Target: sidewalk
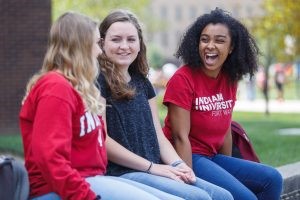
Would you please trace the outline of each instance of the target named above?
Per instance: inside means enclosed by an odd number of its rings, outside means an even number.
[[[281,196],[281,200],[299,200],[300,198],[300,162],[295,162],[297,163],[288,164],[277,168],[279,172],[280,172],[282,176],[284,181],[282,194]]]
[[[282,102],[280,102],[276,100],[270,100],[269,103],[269,112],[272,113],[300,113],[300,100],[286,100]],[[266,108],[266,104],[264,100],[260,99],[258,100],[251,101],[243,100],[237,100],[235,106],[234,111],[238,111],[257,112],[265,112]]]

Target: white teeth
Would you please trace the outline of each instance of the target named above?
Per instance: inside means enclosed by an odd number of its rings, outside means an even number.
[[[209,53],[207,54],[205,55],[207,56],[216,56],[218,54]]]

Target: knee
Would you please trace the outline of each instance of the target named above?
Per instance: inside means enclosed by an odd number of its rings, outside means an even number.
[[[281,192],[283,184],[283,180],[282,176],[279,172],[279,171],[274,168],[271,168],[267,174],[268,176],[269,183],[272,187],[273,188],[279,190],[281,191],[279,192]]]
[[[213,200],[234,200],[234,199],[231,193],[228,191],[224,189],[221,194],[220,192],[218,195],[214,196],[213,195]]]
[[[197,200],[202,199],[209,200],[213,200],[211,196],[205,191],[200,189],[195,189],[195,190],[187,192],[186,195],[185,194],[183,198],[186,200]]]
[[[234,200],[233,195],[232,197],[231,193],[226,190],[223,191],[225,192],[219,193],[213,193],[211,196],[212,199],[215,200]]]
[[[237,194],[235,195],[234,199],[250,200],[258,200],[257,196],[252,192],[250,190],[248,191],[243,193]]]
[[[258,200],[257,196],[253,193],[250,189],[243,185],[239,185],[241,186],[235,187],[230,188],[230,191],[234,198],[234,199],[239,200]]]

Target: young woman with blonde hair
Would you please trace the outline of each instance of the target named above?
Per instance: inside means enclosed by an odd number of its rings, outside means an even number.
[[[20,113],[20,125],[24,147],[25,165],[29,174],[30,188],[30,199],[41,200],[57,200],[61,199],[76,200],[92,200],[96,199],[115,200],[138,200],[142,199],[153,200],[160,200],[154,196],[132,185],[130,181],[114,177],[103,176],[106,171],[107,158],[105,144],[106,135],[101,115],[104,109],[104,105],[100,100],[100,94],[95,84],[98,73],[97,57],[103,52],[99,47],[100,35],[96,22],[81,14],[70,12],[66,12],[52,26],[49,39],[49,44],[41,70],[30,79]]]

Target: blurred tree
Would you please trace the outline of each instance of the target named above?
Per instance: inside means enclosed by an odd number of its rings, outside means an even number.
[[[88,15],[97,19],[102,19],[107,15],[109,11],[113,9],[120,8],[128,9],[132,11],[142,18],[143,18],[147,17],[144,15],[146,7],[149,3],[149,0],[138,0],[140,1],[132,0],[63,0],[65,1],[57,0],[52,0],[52,19],[53,21],[57,19],[61,14],[69,10],[80,12]]]
[[[251,24],[250,26],[255,36],[258,41],[262,54],[262,65],[265,66],[265,73],[266,79],[263,91],[265,97],[266,103],[266,114],[269,114],[268,104],[269,98],[268,86],[269,72],[269,67],[272,63],[277,62],[292,62],[300,58],[300,5],[299,0],[264,0],[262,4],[264,12],[263,16],[258,16]]]
[[[164,59],[162,55],[162,53],[158,47],[154,44],[153,43],[149,43],[149,45],[147,47],[147,54],[148,54],[147,56],[149,59],[150,68],[151,67],[154,69],[161,69],[163,64],[164,64]]]
[[[265,13],[254,22],[252,26],[254,34],[258,39],[265,56],[265,64],[271,61],[289,62],[294,60],[300,57],[300,4],[299,0],[264,0],[262,5]]]

